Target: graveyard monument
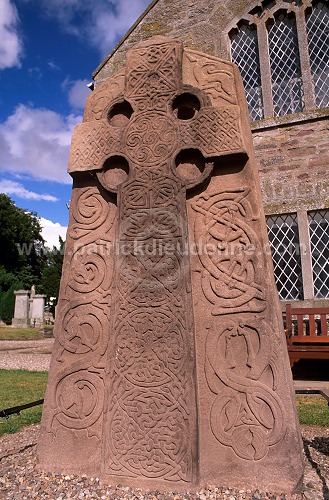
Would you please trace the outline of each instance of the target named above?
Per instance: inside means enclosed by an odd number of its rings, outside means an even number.
[[[195,51],[184,49],[180,40],[156,37],[135,46],[127,54],[125,70],[100,83],[88,98],[83,121],[74,131],[68,169],[74,180],[64,263],[55,327],[55,345],[51,363],[38,449],[39,467],[45,470],[84,473],[110,483],[164,490],[197,489],[208,484],[262,488],[290,492],[298,485],[304,471],[292,381],[268,242],[243,86],[235,65]]]

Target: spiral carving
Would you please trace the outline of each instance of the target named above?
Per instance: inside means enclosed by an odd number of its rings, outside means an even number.
[[[96,254],[92,254],[90,255],[85,255],[81,257],[75,256],[76,262],[74,258],[71,269],[72,271],[72,280],[69,284],[70,288],[80,293],[89,293],[97,289],[102,283],[106,275],[106,265],[103,257]]]
[[[77,372],[69,374],[60,380],[57,387],[56,396],[57,410],[56,419],[65,427],[78,430],[90,428],[98,420],[102,413],[103,409],[103,400],[102,396],[103,390],[103,381],[100,377],[85,370],[82,370]]]
[[[176,147],[178,140],[178,130],[171,119],[165,113],[153,112],[148,112],[137,115],[130,123],[126,131],[125,141],[127,153],[134,162],[143,166],[150,166],[154,165],[161,160],[161,163],[171,156]]]
[[[108,204],[99,192],[97,188],[91,188],[90,187],[80,190],[77,199],[72,200],[73,204],[72,207],[72,215],[73,223],[70,224],[68,232],[68,236],[74,240],[78,240],[88,232],[100,228],[106,221],[110,228],[114,220],[114,214],[110,214]]]

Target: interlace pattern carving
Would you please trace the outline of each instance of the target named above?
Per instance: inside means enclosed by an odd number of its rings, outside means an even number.
[[[266,456],[270,446],[274,445],[282,439],[285,431],[285,411],[280,399],[275,391],[278,372],[278,354],[273,343],[268,339],[272,337],[271,327],[262,318],[252,319],[224,319],[224,324],[213,327],[208,333],[206,344],[206,370],[207,380],[210,388],[217,396],[211,409],[210,422],[213,433],[220,443],[231,447],[238,457],[247,460],[260,460]],[[271,384],[268,383],[268,378],[264,376],[265,383],[262,379],[267,370],[271,375]],[[227,386],[223,389],[223,383]]]
[[[193,396],[190,359],[193,347],[192,326],[188,320],[189,298],[184,286],[187,275],[187,263],[182,252],[186,223],[180,204],[184,201],[184,191],[176,178],[164,175],[157,168],[157,172],[147,172],[121,187],[120,225],[118,239],[121,248],[116,283],[119,296],[114,314],[114,338],[109,377],[108,435],[109,447],[106,459],[106,473],[132,476],[143,475],[150,478],[161,477],[170,481],[192,480],[191,421],[193,417],[189,409],[189,398]],[[158,186],[153,192],[153,184]]]
[[[159,110],[168,108],[168,96],[176,94],[178,85],[177,76],[180,71],[180,64],[182,51],[182,47],[180,43],[164,43],[157,45],[157,44],[143,48],[137,48],[130,51],[127,55],[127,73],[126,96],[130,101],[136,102],[140,111],[155,109]]]
[[[257,250],[261,246],[256,234],[251,226],[254,217],[247,196],[250,192],[250,187],[209,196],[201,195],[193,205],[193,209],[199,214],[195,224],[195,239],[201,249],[200,260],[204,269],[202,273],[202,288],[207,299],[213,305],[212,314],[217,315],[241,312],[259,312],[265,309],[265,298],[262,285],[263,254]]]
[[[285,412],[281,401],[275,390],[278,376],[278,353],[274,335],[265,317],[246,315],[251,312],[259,313],[266,310],[266,294],[263,286],[264,256],[259,250],[261,246],[259,239],[252,227],[253,221],[257,221],[258,217],[254,216],[248,198],[252,189],[246,187],[209,196],[203,194],[193,203],[193,208],[198,214],[195,224],[195,238],[202,250],[199,256],[202,267],[202,288],[205,296],[212,305],[211,314],[215,317],[208,332],[206,343],[205,373],[210,390],[217,395],[211,408],[210,419],[212,432],[219,442],[232,448],[238,457],[247,460],[260,460],[266,456],[270,447],[282,439],[284,432]],[[215,318],[220,315],[220,321]]]
[[[235,107],[223,108],[218,109],[210,108],[204,108],[192,123],[185,126],[181,126],[181,132],[182,142],[185,147],[190,147],[197,142],[202,151],[205,151],[206,155],[217,155],[219,151],[230,153],[235,151],[239,152],[243,149],[239,126],[239,110]]]

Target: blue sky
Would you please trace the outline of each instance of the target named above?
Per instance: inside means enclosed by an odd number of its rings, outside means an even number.
[[[71,137],[74,126],[81,122],[85,100],[89,91],[86,85],[92,81],[91,74],[98,65],[149,4],[151,0],[0,0],[0,192],[8,194],[19,207],[36,212],[41,218],[44,236],[50,246],[58,243],[58,233],[64,237],[68,220],[67,206],[71,193],[71,178],[66,172]]]

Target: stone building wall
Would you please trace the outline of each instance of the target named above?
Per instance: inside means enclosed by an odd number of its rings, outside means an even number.
[[[329,120],[324,119],[316,121],[308,121],[290,124],[280,127],[254,130],[253,135],[256,156],[259,162],[259,167],[265,212],[271,214],[289,212],[303,209],[310,210],[321,208],[329,208],[329,178],[328,174],[329,154],[328,146],[329,142]]]

